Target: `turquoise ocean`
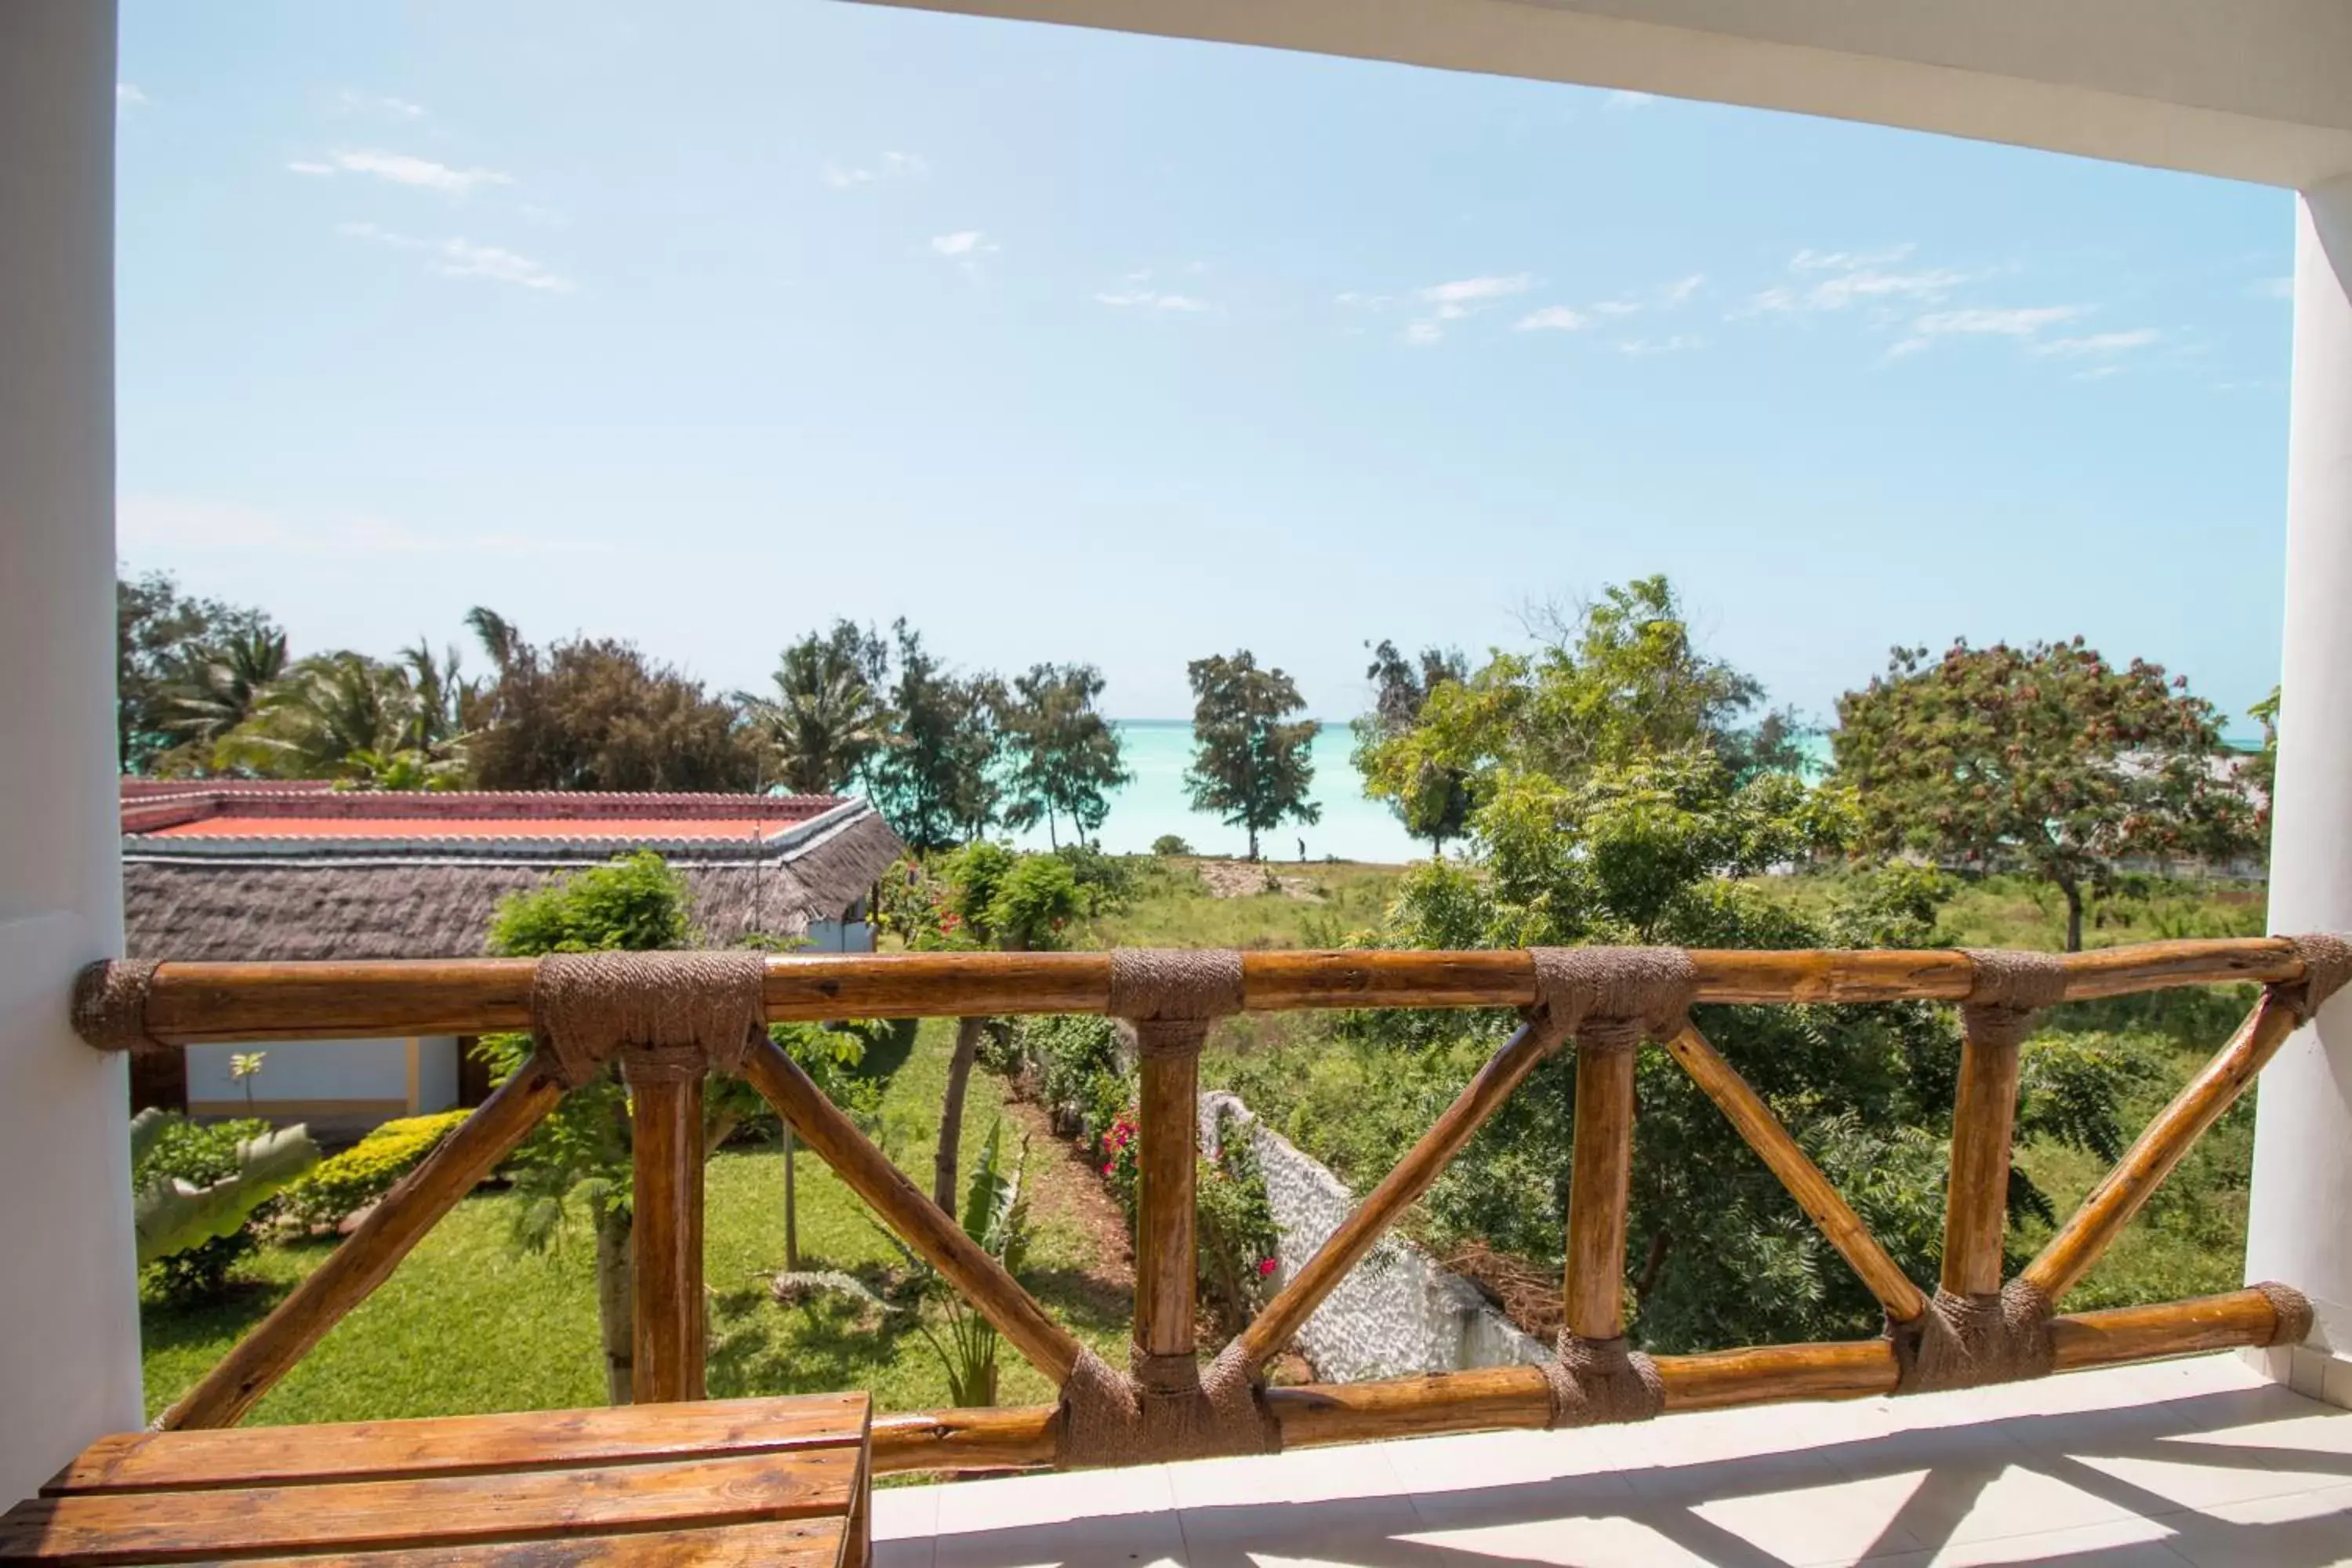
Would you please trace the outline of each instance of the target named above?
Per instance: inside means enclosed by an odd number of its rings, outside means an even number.
[[[1239,857],[1246,851],[1245,834],[1191,807],[1182,779],[1192,752],[1192,730],[1189,721],[1113,721],[1121,740],[1125,764],[1135,776],[1114,797],[1100,836],[1103,848],[1113,853],[1142,853],[1163,834],[1180,836],[1198,854]],[[1297,859],[1303,840],[1307,858],[1397,863],[1428,857],[1428,845],[1410,839],[1386,805],[1364,797],[1360,777],[1349,759],[1354,739],[1346,722],[1325,722],[1314,743],[1313,797],[1322,810],[1319,823],[1285,826],[1264,838],[1261,851],[1273,859]],[[1024,847],[1045,847],[1048,837],[1043,826],[1016,840]],[[1826,760],[1828,741],[1819,735],[1808,740]]]

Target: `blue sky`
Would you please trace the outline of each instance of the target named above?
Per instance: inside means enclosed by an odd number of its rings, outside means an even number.
[[[238,5],[125,0],[120,152],[120,458],[123,561],[275,612],[302,651],[456,638],[467,605],[489,603],[538,636],[625,636],[723,688],[761,681],[783,642],[834,616],[909,619],[962,666],[1095,661],[1122,716],[1185,713],[1184,659],[1244,645],[1297,676],[1315,712],[1341,719],[1361,706],[1364,640],[1516,645],[1524,605],[1657,570],[1675,577],[1711,646],[1816,715],[1882,665],[1889,644],[2086,635],[2112,656],[2158,658],[2235,712],[2276,679],[2293,207],[2284,193],[1906,133],[1581,89],[834,4]]]

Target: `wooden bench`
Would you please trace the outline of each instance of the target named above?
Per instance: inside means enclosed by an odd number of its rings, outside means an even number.
[[[0,1563],[120,1564],[268,1559],[283,1568],[401,1564],[785,1564],[792,1568],[862,1568],[868,1557],[870,1401],[863,1393],[429,1419],[114,1435],[91,1445],[34,1499],[0,1516]]]

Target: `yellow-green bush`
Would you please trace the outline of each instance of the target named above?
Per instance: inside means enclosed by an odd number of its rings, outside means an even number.
[[[379,1199],[433,1151],[469,1113],[463,1109],[430,1115],[383,1122],[352,1148],[323,1161],[282,1196],[288,1212],[304,1228],[334,1224]]]

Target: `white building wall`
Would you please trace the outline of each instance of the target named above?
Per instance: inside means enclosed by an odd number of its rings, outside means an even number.
[[[810,923],[804,934],[805,945],[797,951],[818,952],[870,952],[874,947],[874,928],[866,921],[817,921]]]
[[[69,986],[83,963],[122,952],[114,721],[112,214],[115,8],[99,0],[7,0],[0,5],[0,1504],[31,1493],[79,1448],[106,1431],[137,1427],[142,1413],[123,1062],[84,1046],[68,1027]]]
[[[431,1037],[418,1041],[420,1063],[418,1113],[430,1113],[456,1108],[459,1093],[459,1052],[457,1040],[452,1037]]]
[[[267,1053],[261,1070],[251,1081],[255,1111],[265,1115],[304,1110],[376,1111],[386,1117],[407,1113],[410,1093],[410,1041],[404,1037],[268,1043],[251,1046],[198,1046],[186,1048],[190,1110],[201,1114],[242,1113],[247,1102],[246,1086],[235,1080],[229,1065],[234,1055],[256,1051]],[[448,1109],[457,1100],[456,1041],[451,1037],[432,1037],[417,1040],[417,1110],[426,1111]]]

